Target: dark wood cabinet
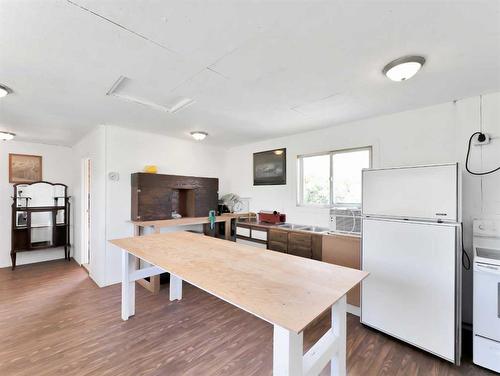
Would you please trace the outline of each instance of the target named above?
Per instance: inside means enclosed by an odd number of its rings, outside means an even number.
[[[288,231],[277,229],[271,228],[268,232],[268,249],[281,252],[287,253],[288,249]]]
[[[143,173],[135,173],[131,175],[131,220],[142,220],[140,221],[172,219],[172,212],[177,212],[183,217],[199,217],[208,216],[210,210],[217,210],[218,196],[218,178],[213,178]]]
[[[297,256],[308,258],[312,258],[312,234],[305,233],[299,232],[290,232],[288,236],[288,253]]]
[[[267,232],[267,249],[302,257],[309,258],[320,261],[322,260],[323,234],[279,228],[278,226],[258,224],[254,225],[247,222],[239,223],[238,224],[239,229],[238,238],[254,241],[258,241],[253,236],[253,231]],[[258,240],[265,244],[266,240]]]
[[[322,249],[323,235],[321,234],[312,234],[312,258],[319,261],[322,261]]]

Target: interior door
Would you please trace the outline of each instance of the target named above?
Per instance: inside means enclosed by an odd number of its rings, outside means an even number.
[[[404,221],[368,219],[364,218],[363,222],[362,243],[362,269],[370,273],[369,277],[362,283],[361,304],[361,321],[366,324],[453,362],[457,361],[455,342],[458,337],[457,324],[457,313],[460,309],[456,270],[457,260],[457,226],[451,225],[412,222]]]

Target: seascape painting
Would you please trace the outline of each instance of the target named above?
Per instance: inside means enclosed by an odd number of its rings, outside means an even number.
[[[254,185],[286,185],[286,148],[282,148],[263,152],[253,153],[254,181]]]

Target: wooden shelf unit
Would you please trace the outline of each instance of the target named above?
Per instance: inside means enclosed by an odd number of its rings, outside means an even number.
[[[11,251],[12,269],[14,270],[16,266],[16,258],[18,252],[23,252],[55,248],[64,247],[65,255],[65,259],[70,260],[70,233],[69,229],[70,223],[70,207],[69,196],[67,196],[67,187],[65,184],[41,181],[32,183],[19,183],[14,185],[14,192],[12,208],[12,222]],[[54,195],[48,198],[47,193],[50,188],[46,186],[52,186],[55,193],[56,187],[64,192],[64,196]],[[45,219],[47,221],[42,224],[39,223],[33,224],[33,217],[46,212]],[[45,196],[44,200],[36,200],[37,185],[42,188],[41,191]],[[32,192],[30,197],[22,196],[23,190],[28,190]],[[34,205],[43,201],[43,205],[37,206],[29,206]],[[37,234],[37,232],[44,232],[44,234]],[[61,215],[57,215],[62,211],[62,222]],[[65,201],[63,206],[60,201]],[[52,199],[54,204],[50,205]]]

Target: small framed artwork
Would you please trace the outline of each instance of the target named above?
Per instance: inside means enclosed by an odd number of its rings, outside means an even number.
[[[253,156],[254,185],[286,185],[286,148],[281,148],[262,152],[254,153]]]
[[[42,156],[31,155],[15,154],[9,154],[9,183],[30,183],[40,181],[42,180]]]

